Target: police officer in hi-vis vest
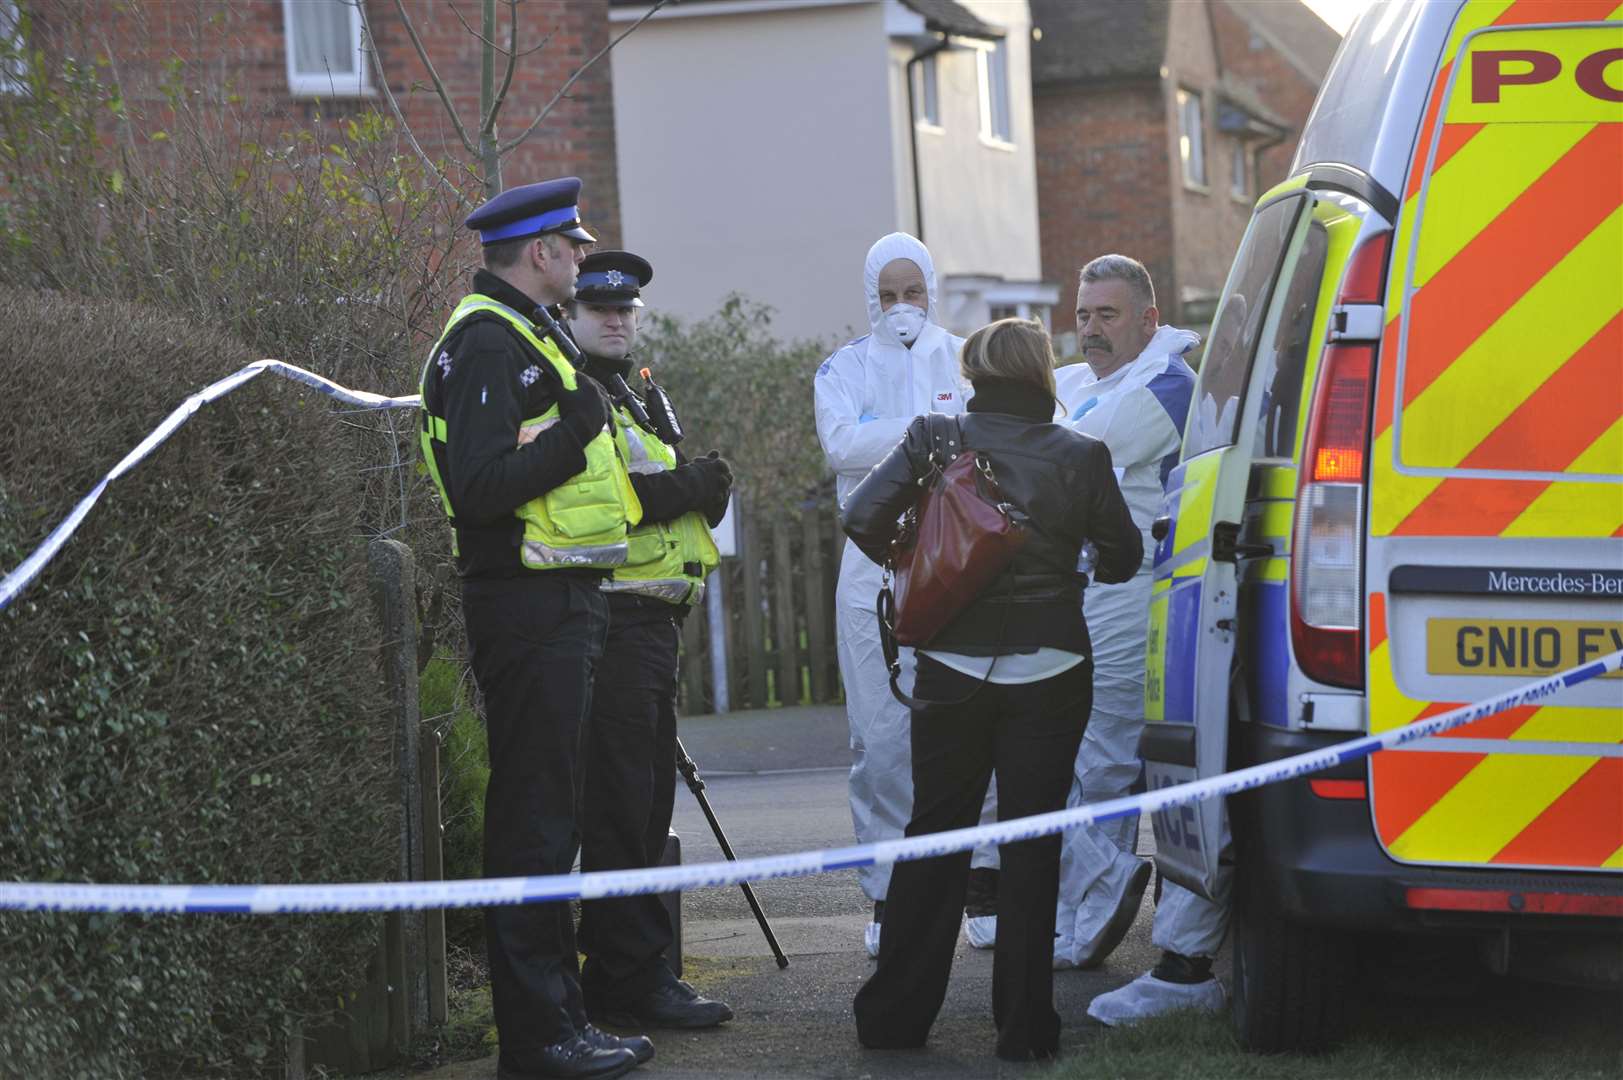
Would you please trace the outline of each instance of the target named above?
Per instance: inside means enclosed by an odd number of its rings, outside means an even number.
[[[597,670],[587,742],[581,864],[584,871],[642,868],[659,864],[667,839],[674,802],[679,621],[702,599],[705,578],[720,560],[707,525],[719,522],[729,501],[732,476],[728,465],[714,453],[688,462],[676,447],[682,431],[657,383],[639,381],[640,395],[629,386],[642,290],[654,276],[648,261],[627,252],[603,250],[581,261],[569,329],[585,356],[584,372],[600,383],[615,402],[615,420],[626,436],[630,477],[644,514],[628,536],[628,558],[604,585],[610,613],[608,642]],[[666,907],[657,895],[583,901],[579,936],[585,959],[581,982],[591,1018],[627,1027],[705,1028],[733,1018],[726,1004],[703,998],[673,973],[665,958],[674,936]]]
[[[422,377],[422,451],[452,525],[473,672],[484,701],[491,770],[486,799],[483,872],[490,878],[569,873],[579,847],[577,819],[582,782],[577,766],[591,710],[594,670],[602,655],[608,628],[608,599],[600,587],[627,558],[629,529],[643,514],[627,470],[628,445],[597,382],[578,375],[543,329],[549,318],[539,308],[571,300],[583,246],[595,241],[578,220],[579,179],[565,178],[511,189],[486,203],[465,220],[481,236],[485,263],[430,353]],[[654,1054],[645,1037],[619,1038],[591,1026],[585,1012],[570,905],[558,903],[488,907],[485,918],[501,1078],[620,1076]]]

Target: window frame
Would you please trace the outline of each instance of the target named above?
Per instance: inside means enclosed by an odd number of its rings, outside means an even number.
[[[1231,154],[1231,173],[1229,191],[1232,198],[1239,202],[1248,203],[1252,202],[1252,177],[1254,166],[1249,144],[1244,139],[1236,139]],[[1235,169],[1235,164],[1239,164],[1239,170]]]
[[[1209,193],[1210,172],[1207,166],[1206,154],[1204,94],[1200,91],[1183,86],[1178,86],[1175,98],[1178,114],[1178,149],[1182,179],[1185,189]],[[1194,106],[1196,123],[1193,128],[1193,138],[1188,123],[1188,107],[1191,102]],[[1191,165],[1198,161],[1198,177],[1192,172]]]
[[[916,67],[916,84],[913,88],[914,113],[913,122],[921,130],[937,133],[945,131],[941,118],[938,59],[940,54],[932,53],[921,60]]]
[[[364,47],[362,19],[358,4],[366,1],[329,0],[344,9],[348,19],[349,35],[356,60],[355,73],[318,72],[299,72],[296,67],[294,26],[296,9],[302,4],[311,4],[317,0],[282,0],[283,16],[283,43],[289,91],[294,98],[369,98],[375,95],[367,53]]]
[[[0,0],[0,35],[8,39],[7,45],[16,51],[16,57],[0,58],[0,95],[20,95],[28,90],[29,68],[27,54],[27,44],[24,38],[22,13],[17,0]]]
[[[1005,38],[977,48],[977,83],[979,110],[979,139],[985,145],[999,149],[1012,150],[1017,147],[1013,137],[1013,96],[1010,83],[1008,42]],[[1003,120],[1007,130],[1001,135],[995,128],[995,114],[993,96],[993,54],[999,58],[999,67]]]

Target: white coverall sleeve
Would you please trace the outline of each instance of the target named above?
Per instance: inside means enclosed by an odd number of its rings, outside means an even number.
[[[837,473],[862,477],[901,441],[913,417],[883,417],[864,421],[865,405],[863,400],[865,381],[861,363],[850,349],[842,348],[820,368],[814,381],[815,415],[817,433],[828,463]]]
[[[1116,396],[1074,421],[1066,421],[1067,426],[1104,441],[1110,450],[1113,466],[1123,472],[1137,465],[1159,462],[1178,447],[1181,441],[1177,430],[1164,408],[1148,388],[1138,387]]]

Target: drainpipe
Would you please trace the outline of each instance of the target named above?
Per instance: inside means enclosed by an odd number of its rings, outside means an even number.
[[[907,119],[909,135],[913,192],[915,207],[915,220],[916,238],[922,243],[925,238],[917,136],[916,104],[913,74],[915,67],[925,59],[944,51],[950,46],[947,35],[943,33],[935,44],[915,54],[903,67],[907,91]]]

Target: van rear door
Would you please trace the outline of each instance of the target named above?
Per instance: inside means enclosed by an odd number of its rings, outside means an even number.
[[[1623,647],[1623,89],[1623,21],[1560,23],[1574,7],[1545,4],[1546,25],[1489,25],[1455,34],[1428,107],[1393,248],[1373,422],[1366,573],[1367,672],[1371,731],[1383,731]],[[1573,688],[1554,706],[1524,707],[1370,759],[1372,821],[1386,852],[1403,863],[1602,871],[1623,869],[1623,681],[1612,676]]]
[[[1199,371],[1180,462],[1169,474],[1162,518],[1157,521],[1146,674],[1146,723],[1140,749],[1150,787],[1159,788],[1222,772],[1227,760],[1228,709],[1238,601],[1239,536],[1264,395],[1247,392],[1259,341],[1272,341],[1283,304],[1275,303],[1276,283],[1288,277],[1301,255],[1315,199],[1298,181],[1258,205],[1231,268]],[[1167,877],[1210,898],[1226,838],[1223,804],[1217,800],[1161,811],[1154,816],[1158,866]]]

